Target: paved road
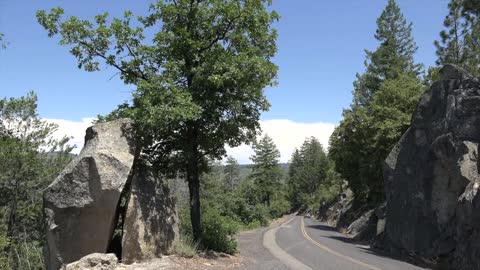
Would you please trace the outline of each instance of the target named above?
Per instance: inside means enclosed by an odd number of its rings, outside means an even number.
[[[335,231],[330,227],[322,223],[306,218],[297,216],[278,227],[264,233],[264,246],[279,260],[290,269],[309,270],[413,270],[425,269],[378,254],[371,250],[366,246],[357,245],[351,242],[343,235]]]

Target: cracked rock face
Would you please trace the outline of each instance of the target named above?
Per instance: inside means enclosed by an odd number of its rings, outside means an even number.
[[[480,199],[477,192],[480,183],[478,149],[480,141],[480,82],[455,66],[447,65],[441,70],[441,80],[436,82],[432,86],[422,97],[412,120],[412,124],[391,152],[385,162],[384,174],[387,202],[386,240],[392,250],[402,250],[425,257],[446,257],[454,269],[480,269],[480,215]]]
[[[165,179],[154,172],[151,166],[139,160],[135,165],[131,186],[132,185],[123,227],[122,262],[128,264],[149,260],[156,258],[160,258],[162,254],[169,254],[173,252],[174,245],[179,235],[175,201]]]
[[[85,140],[85,146],[79,155],[64,170],[44,192],[44,211],[47,228],[46,264],[48,269],[58,270],[63,265],[76,261],[88,254],[106,252],[115,226],[119,199],[128,178],[135,159],[136,147],[135,140],[131,137],[133,125],[130,120],[123,119],[115,121],[96,125],[87,129]]]

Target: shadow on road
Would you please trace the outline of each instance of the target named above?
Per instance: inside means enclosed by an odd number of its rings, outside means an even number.
[[[346,243],[351,245],[355,245],[355,248],[360,251],[365,253],[384,258],[403,262],[418,266],[427,269],[435,269],[435,263],[424,260],[410,256],[394,254],[380,249],[370,247],[370,245],[364,241],[355,240],[355,239],[347,236],[343,236],[338,230],[330,226],[321,224],[315,225],[307,225],[304,227],[325,231],[331,232],[335,232],[339,235],[324,235],[323,237],[332,239]]]
[[[316,230],[331,231],[336,232],[338,231],[334,228],[327,225],[323,225],[317,224],[319,225],[308,225],[304,226],[307,228],[318,229]]]

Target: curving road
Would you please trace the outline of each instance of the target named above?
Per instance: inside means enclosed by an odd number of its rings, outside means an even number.
[[[290,269],[301,270],[413,270],[426,269],[393,259],[377,253],[366,246],[356,245],[343,235],[337,232],[329,226],[309,218],[304,218],[300,216],[295,216],[288,221],[281,225],[264,233],[263,245],[274,256]]]

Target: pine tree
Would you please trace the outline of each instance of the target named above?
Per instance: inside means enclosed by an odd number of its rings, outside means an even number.
[[[374,51],[365,50],[367,58],[365,62],[366,72],[362,75],[357,74],[357,79],[354,85],[354,105],[367,106],[375,92],[377,91],[384,80],[397,78],[401,74],[405,73],[417,76],[422,72],[422,65],[414,63],[414,55],[418,48],[412,36],[412,23],[407,22],[395,0],[390,0],[377,21],[377,30],[374,36],[376,40],[380,41],[380,46]]]
[[[448,4],[449,12],[444,21],[444,27],[447,29],[440,31],[440,41],[435,41],[435,45],[437,49],[436,53],[438,57],[436,63],[441,66],[447,64],[456,64],[463,68],[475,76],[480,76],[480,24],[479,19],[480,9],[474,5],[478,4],[477,0],[453,0]]]
[[[329,161],[321,143],[315,138],[315,137],[311,137],[306,139],[299,150],[295,150],[292,156],[291,163],[289,169],[289,178],[287,183],[288,187],[290,203],[294,209],[306,208],[317,202],[318,196],[318,189],[325,181],[327,173]]]
[[[374,37],[381,43],[374,52],[367,51],[366,72],[361,75],[357,75],[357,79],[354,83],[353,100],[350,109],[344,110],[343,119],[330,138],[329,156],[334,160],[336,170],[349,182],[350,188],[354,191],[356,200],[360,202],[366,202],[377,203],[383,199],[383,178],[381,174],[384,159],[389,152],[378,150],[391,148],[391,141],[399,140],[397,126],[405,127],[395,122],[403,119],[403,114],[410,116],[412,112],[411,107],[400,107],[402,115],[399,119],[381,119],[374,116],[374,107],[372,103],[386,82],[393,82],[401,84],[404,77],[408,77],[410,81],[420,82],[419,76],[423,68],[420,64],[415,64],[414,57],[417,47],[412,35],[412,23],[408,23],[394,0],[390,0],[377,21],[378,28]],[[388,139],[381,137],[390,132],[377,128],[386,124],[386,129],[394,129],[397,137]],[[404,100],[394,100],[395,104],[405,102]],[[395,91],[410,91],[399,87]],[[387,125],[388,121],[394,122]],[[405,97],[401,93],[399,97]]]
[[[231,156],[228,156],[226,162],[223,172],[224,172],[224,184],[226,189],[230,191],[233,191],[238,185],[240,181],[240,168],[239,164],[237,160]]]
[[[254,150],[254,155],[250,158],[254,163],[252,167],[253,170],[251,175],[260,193],[261,201],[269,207],[271,202],[272,196],[279,187],[281,183],[280,180],[282,176],[282,172],[279,163],[280,154],[273,141],[267,134],[260,141],[254,144],[253,148]]]
[[[436,63],[441,66],[447,64],[453,64],[462,65],[465,61],[464,49],[465,51],[464,37],[468,31],[467,30],[467,25],[462,16],[462,10],[461,1],[455,0],[449,3],[449,12],[444,21],[444,27],[447,29],[440,32],[441,41],[434,41],[434,43],[437,49],[436,53],[438,57]]]

